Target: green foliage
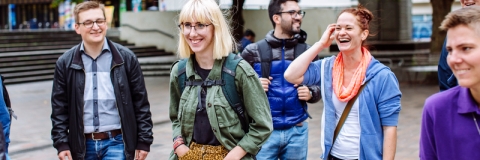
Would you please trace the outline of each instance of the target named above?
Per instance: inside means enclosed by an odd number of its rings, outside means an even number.
[[[65,1],[66,0],[52,0],[52,3],[50,5],[51,8],[55,8],[59,6],[59,4]],[[71,0],[72,4],[74,2],[78,4],[79,3],[83,2],[85,0]]]

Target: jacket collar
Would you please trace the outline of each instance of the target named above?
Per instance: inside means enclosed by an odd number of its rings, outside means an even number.
[[[302,30],[298,34],[294,35],[294,37],[290,39],[279,39],[274,36],[274,30],[272,30],[268,32],[265,39],[269,43],[272,48],[276,48],[284,46],[287,48],[291,48],[297,45],[297,43],[305,43],[307,36],[306,32]],[[282,44],[285,43],[284,45]]]
[[[473,112],[477,112],[477,114],[480,114],[480,109],[479,111],[478,106],[473,98],[470,93],[470,90],[467,88],[463,88],[465,87],[457,86],[460,87],[458,93],[457,105],[458,107],[457,112],[461,114],[471,113]]]
[[[124,63],[124,61],[118,50],[113,43],[113,42],[107,39],[105,39],[106,43],[112,54],[112,67],[118,65],[120,65]],[[81,48],[83,42],[82,42],[74,48],[74,52],[72,64],[71,64],[70,68],[77,69],[83,69],[84,67],[83,62],[81,56],[82,55]],[[106,47],[107,46],[103,47],[106,48]]]
[[[223,62],[226,58],[224,57],[220,60],[215,60],[213,67],[209,74],[207,78],[211,80],[220,80],[221,78],[221,74],[223,66]],[[190,58],[188,60],[186,68],[186,73],[187,79],[189,79],[193,76],[195,80],[201,80],[201,77],[197,74],[196,73],[194,69],[194,63],[197,63],[195,59],[195,54],[191,54]]]

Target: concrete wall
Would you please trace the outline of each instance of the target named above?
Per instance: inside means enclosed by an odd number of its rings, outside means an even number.
[[[122,14],[122,21],[120,29],[120,39],[125,40],[131,43],[135,43],[136,46],[155,46],[159,49],[163,49],[169,52],[176,52],[177,48],[178,35],[177,18],[178,12],[174,11],[170,12],[126,12]],[[133,26],[138,29],[143,30],[159,30],[174,36],[172,38],[160,33],[151,31],[149,32],[139,32],[129,27],[125,27],[124,24],[127,24]]]
[[[157,48],[172,52],[176,52],[177,48],[178,34],[177,19],[178,11],[168,11],[166,12],[125,12],[122,16],[122,25],[127,24],[142,30],[149,30],[156,29],[170,34],[174,36],[174,39],[156,32],[139,32],[129,27],[124,26],[120,27],[120,39],[125,40],[131,43],[134,43],[138,46],[148,46],[155,45]],[[306,15],[302,22],[302,29],[306,31],[308,35],[307,42],[308,44],[312,44],[318,41],[328,25],[335,22],[338,14],[343,9],[339,8],[334,9],[324,8],[319,9],[306,9]],[[256,41],[263,39],[268,32],[273,29],[272,25],[269,19],[267,10],[243,10],[244,16],[246,22],[243,28],[253,30],[256,34]]]

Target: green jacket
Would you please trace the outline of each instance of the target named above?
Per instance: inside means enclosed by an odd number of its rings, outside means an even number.
[[[245,60],[239,62],[236,71],[235,82],[239,93],[244,101],[245,110],[248,115],[253,121],[249,125],[249,131],[246,135],[242,129],[242,125],[235,111],[229,104],[223,94],[221,86],[213,86],[208,88],[206,98],[207,112],[212,129],[216,137],[219,141],[226,149],[231,150],[238,145],[248,153],[243,159],[253,159],[253,155],[257,154],[263,144],[269,137],[273,129],[273,125],[268,100],[255,71],[251,67]],[[172,122],[173,138],[181,134],[187,146],[189,146],[192,139],[196,109],[197,107],[200,86],[186,86],[182,95],[178,88],[178,66],[176,63],[172,68],[170,78],[170,102],[169,115]],[[221,60],[216,60],[213,67],[208,76],[211,80],[221,79],[221,71],[223,62],[225,58]],[[191,57],[187,62],[185,74],[187,78],[193,76],[197,80],[201,80],[200,76],[194,72],[193,65],[193,60]],[[172,151],[170,159],[177,159],[177,156]]]

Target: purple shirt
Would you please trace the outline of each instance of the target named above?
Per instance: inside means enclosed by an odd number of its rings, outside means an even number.
[[[420,141],[420,160],[465,160],[480,159],[480,134],[476,126],[473,116],[475,116],[479,125],[480,123],[480,110],[472,97],[468,88],[458,86],[445,91],[434,94],[426,100],[422,117],[422,123]]]

